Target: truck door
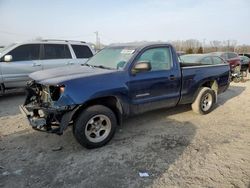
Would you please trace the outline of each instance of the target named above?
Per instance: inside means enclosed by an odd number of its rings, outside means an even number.
[[[67,44],[43,44],[42,47],[42,54],[41,61],[43,69],[49,69],[53,68],[66,66],[73,65],[74,63],[72,56],[70,52],[69,47]]]
[[[17,87],[22,87],[26,85],[26,83],[29,79],[28,75],[33,72],[37,71],[42,70],[42,69],[39,58],[40,49],[40,45],[38,44],[25,44],[17,47],[6,54],[4,55],[11,55],[13,59],[9,62],[5,62],[4,60],[4,56],[1,58],[0,63],[2,74],[2,76],[3,82],[6,88]]]
[[[130,98],[132,102],[131,110],[135,113],[140,113],[146,111],[164,107],[168,107],[175,106],[180,98],[181,78],[180,71],[175,69],[172,58],[171,49],[167,46],[162,47],[158,47],[150,48],[145,50],[140,54],[138,56],[132,66],[139,62],[145,61],[150,62],[152,67],[151,71],[138,73],[131,75],[129,85]]]

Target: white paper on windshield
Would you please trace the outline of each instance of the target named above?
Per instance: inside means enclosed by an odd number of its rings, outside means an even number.
[[[121,52],[121,54],[133,54],[135,50],[127,49],[123,49]]]

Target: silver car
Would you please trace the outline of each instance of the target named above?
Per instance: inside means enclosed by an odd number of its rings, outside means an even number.
[[[29,79],[28,75],[33,72],[41,70],[59,67],[86,63],[87,59],[93,56],[94,52],[90,45],[84,42],[76,41],[54,40],[43,40],[39,41],[35,41],[10,45],[1,50],[0,55],[0,89],[2,93],[6,89],[24,87]]]

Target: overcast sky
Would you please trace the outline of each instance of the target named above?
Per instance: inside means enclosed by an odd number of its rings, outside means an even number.
[[[92,42],[96,41],[94,31],[99,31],[101,42],[107,44],[120,42],[143,41],[143,40],[152,41],[160,40],[163,41],[176,40],[197,39],[201,41],[218,40],[237,40],[241,44],[250,44],[250,0],[102,0],[10,0],[0,0],[0,44],[5,44],[18,41],[23,41],[33,39],[37,37],[49,38],[82,40]]]

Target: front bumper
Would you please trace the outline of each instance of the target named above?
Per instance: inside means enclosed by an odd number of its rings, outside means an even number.
[[[29,124],[36,130],[37,130],[50,133],[55,133],[59,135],[62,135],[64,130],[66,129],[69,124],[76,109],[70,109],[64,110],[66,109],[60,110],[51,108],[33,107],[28,107],[24,105],[20,105],[19,108],[22,113],[27,119]],[[40,116],[37,111],[41,111],[44,115]]]

